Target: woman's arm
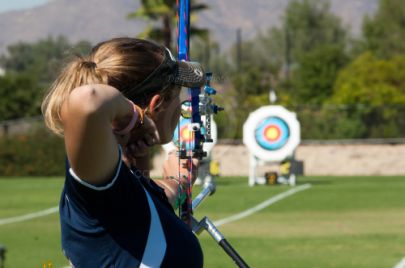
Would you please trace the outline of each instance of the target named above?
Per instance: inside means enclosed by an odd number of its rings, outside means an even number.
[[[110,86],[98,84],[96,85],[87,85],[75,88],[63,105],[61,115],[64,128],[65,145],[70,165],[76,174],[82,179],[91,184],[98,185],[103,184],[113,177],[119,159],[117,142],[112,130],[112,124],[121,127],[125,127],[131,119],[133,114],[133,106],[118,90]]]

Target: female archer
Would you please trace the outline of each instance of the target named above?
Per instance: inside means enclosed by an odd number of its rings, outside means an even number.
[[[204,73],[200,64],[176,61],[168,49],[148,41],[131,38],[116,38],[99,44],[94,47],[88,57],[79,57],[71,61],[60,74],[43,101],[42,109],[47,126],[55,133],[63,136],[67,155],[67,169],[65,183],[60,202],[60,216],[63,251],[74,267],[125,267],[203,267],[203,255],[198,241],[187,225],[176,216],[172,208],[186,183],[181,177],[188,172],[191,164],[179,159],[175,154],[170,154],[164,165],[163,179],[155,181],[149,178],[149,162],[148,153],[151,146],[170,142],[180,114],[180,86],[201,87],[205,81]]]

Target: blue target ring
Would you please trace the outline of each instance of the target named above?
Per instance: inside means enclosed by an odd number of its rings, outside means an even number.
[[[255,133],[255,138],[260,147],[264,148],[263,149],[272,151],[280,149],[287,143],[290,137],[290,131],[288,126],[286,122],[282,119],[278,117],[269,117],[260,122],[256,128]]]

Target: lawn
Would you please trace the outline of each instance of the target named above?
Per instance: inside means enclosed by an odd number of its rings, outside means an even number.
[[[394,267],[405,255],[405,177],[305,177],[299,179],[299,184],[310,183],[312,187],[288,197],[248,217],[220,226],[220,230],[251,267],[357,267]],[[0,225],[0,243],[7,247],[6,268],[42,267],[44,263],[52,262],[52,268],[65,267],[67,262],[61,253],[58,214],[54,214],[21,222]],[[43,210],[57,205],[63,182],[61,178],[23,178],[13,179],[1,178],[0,183],[0,224],[3,219]],[[217,179],[217,192],[205,200],[195,213],[197,219],[207,216],[214,221],[242,212],[278,194],[289,190],[290,186],[260,186],[251,188],[247,186],[247,177],[227,177]],[[205,231],[199,237],[204,251],[205,259],[205,267],[235,267],[232,261]],[[200,190],[196,187],[195,194]]]

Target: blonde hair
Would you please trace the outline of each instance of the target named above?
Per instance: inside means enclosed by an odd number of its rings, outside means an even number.
[[[46,125],[49,129],[59,135],[63,135],[63,126],[61,120],[61,113],[62,105],[72,91],[77,87],[88,84],[107,84],[114,87],[123,92],[128,92],[147,77],[160,64],[163,59],[164,48],[151,42],[144,40],[132,38],[116,38],[105,42],[100,43],[93,48],[89,56],[85,57],[79,56],[70,61],[50,88],[42,103],[42,112],[44,116]],[[136,92],[131,92],[133,102],[144,108],[149,102],[154,92],[146,95],[136,96]]]

